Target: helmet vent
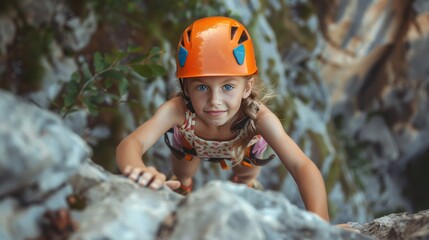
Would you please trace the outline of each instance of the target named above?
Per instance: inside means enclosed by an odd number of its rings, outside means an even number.
[[[238,42],[238,44],[240,44],[247,40],[248,40],[248,36],[246,32],[247,31],[243,31]]]
[[[182,36],[180,43],[181,41],[181,46],[185,46],[183,37]]]
[[[233,26],[231,28],[231,40],[232,40],[238,28],[239,27]]]
[[[187,32],[188,40],[189,42],[191,38],[191,34],[192,30],[188,30]]]

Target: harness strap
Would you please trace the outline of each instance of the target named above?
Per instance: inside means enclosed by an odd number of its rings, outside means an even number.
[[[242,165],[246,166],[253,165],[259,166],[263,166],[267,164],[272,160],[274,159],[276,155],[274,154],[272,154],[266,158],[257,158],[253,150],[255,146],[255,144],[253,144],[253,145],[247,148],[246,148],[244,156],[242,163]]]
[[[177,149],[174,147],[172,145],[168,136],[168,133],[174,133],[174,129],[172,128],[171,127],[164,135],[164,141],[174,156],[178,159],[182,159],[184,158],[186,154],[181,150]]]
[[[185,102],[185,104],[188,110],[189,110],[193,113],[195,113],[195,111],[192,105],[190,97],[186,95],[184,83],[184,79],[182,78],[180,78],[179,81],[182,92],[182,96]]]

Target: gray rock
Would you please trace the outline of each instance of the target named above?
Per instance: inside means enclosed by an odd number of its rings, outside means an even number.
[[[293,205],[280,193],[268,191],[264,192],[251,189],[245,186],[228,182],[212,181],[200,190],[190,195],[179,207],[176,213],[176,223],[170,239],[367,239],[359,234],[345,231],[327,223],[315,215]]]
[[[378,239],[429,239],[429,210],[425,210],[414,214],[406,213],[399,213],[391,214],[374,220],[374,221],[365,224],[349,223],[353,228],[359,231],[364,234],[370,235]]]
[[[26,239],[33,238],[39,235],[40,230],[38,225],[40,216],[43,214],[44,210],[43,206],[38,206],[34,205],[28,208],[21,208],[18,201],[12,198],[8,198],[0,201],[0,212],[3,214],[0,214],[0,239],[6,240],[9,239]]]
[[[88,158],[90,151],[85,142],[71,131],[65,127],[61,121],[56,115],[40,109],[4,91],[0,91],[0,112],[7,113],[2,116],[2,121],[0,125],[0,165],[0,197],[18,192],[25,197],[22,201],[28,202],[41,200],[44,194],[61,187],[76,170],[84,159]]]
[[[70,239],[156,239],[158,228],[165,218],[173,212],[182,197],[168,189],[163,189],[159,191],[154,191],[141,187],[135,183],[123,177],[110,174],[91,162],[87,162],[75,176],[71,180],[73,186],[76,193],[80,193],[85,199],[87,206],[83,211],[77,211],[73,212],[74,220],[78,223],[79,227],[78,231]]]
[[[79,226],[78,230],[72,235],[70,239],[210,239],[235,239],[239,238],[248,239],[367,239],[362,235],[341,229],[327,223],[315,215],[299,208],[290,203],[281,193],[256,191],[245,186],[224,181],[212,181],[185,198],[166,188],[159,191],[154,191],[144,188],[125,178],[105,171],[88,160],[71,180],[74,192],[79,194],[85,199],[86,207],[81,211],[73,211],[73,219]]]
[[[67,208],[66,196],[72,193],[72,189],[68,182],[69,177],[77,171],[83,161],[89,157],[90,151],[85,142],[66,127],[58,117],[4,91],[0,91],[0,112],[4,113],[0,125],[0,210],[1,214],[0,239],[25,239],[37,237],[40,233],[40,222],[43,214],[47,211]]]

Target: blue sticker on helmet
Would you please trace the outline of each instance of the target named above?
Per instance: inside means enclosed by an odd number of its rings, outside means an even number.
[[[233,53],[236,60],[239,65],[242,65],[244,61],[245,55],[245,49],[243,45],[241,44],[233,50]]]
[[[178,54],[178,59],[180,67],[183,67],[185,64],[188,54],[188,52],[184,47],[180,46]]]

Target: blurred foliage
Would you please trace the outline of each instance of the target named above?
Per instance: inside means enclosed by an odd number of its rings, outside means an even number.
[[[128,93],[129,81],[140,81],[166,75],[166,70],[158,63],[161,52],[160,48],[152,48],[149,53],[143,54],[141,47],[131,47],[124,51],[115,51],[112,53],[103,55],[97,51],[93,58],[93,72],[86,62],[82,64],[77,72],[73,73],[71,79],[65,86],[65,91],[62,96],[64,100],[61,104],[61,113],[64,117],[71,112],[85,108],[94,116],[98,115],[103,106],[115,106],[121,102],[122,97]],[[130,59],[123,63],[124,59],[129,59],[131,55],[135,55]]]

